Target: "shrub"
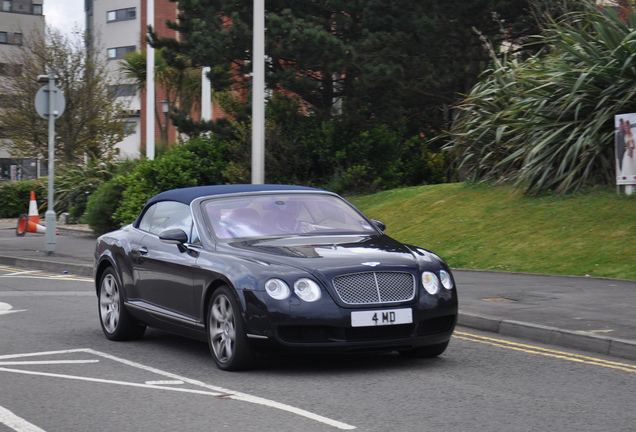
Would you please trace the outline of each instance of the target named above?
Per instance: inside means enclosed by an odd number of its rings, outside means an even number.
[[[88,200],[86,221],[97,234],[112,230],[132,222],[136,218],[148,199],[159,192],[171,189],[210,184],[223,184],[226,180],[224,173],[228,167],[228,153],[226,145],[214,137],[196,137],[168,152],[159,156],[154,160],[143,160],[133,165],[130,172],[120,174],[107,183],[100,186]]]
[[[96,234],[102,234],[119,228],[120,224],[113,217],[122,199],[122,196],[128,185],[126,176],[120,175],[115,177],[108,182],[104,183],[97,188],[87,200],[85,220]]]
[[[132,222],[137,216],[149,198],[162,191],[178,188],[225,183],[224,171],[228,165],[227,149],[225,144],[212,137],[195,137],[182,145],[174,148],[172,151],[153,160],[145,160],[138,164],[127,180],[128,186],[123,195],[123,199],[113,218],[122,225]]]
[[[69,165],[63,166],[56,170],[55,185],[55,208],[57,213],[65,212],[69,212],[69,223],[76,223],[80,222],[86,210],[87,201],[89,197],[100,185],[109,180],[115,175],[118,170],[130,163],[128,162],[116,165],[111,163],[96,163],[92,161],[87,165]]]
[[[40,208],[46,209],[48,203],[46,202],[47,194],[47,190],[44,184],[41,180],[31,180],[29,181],[8,182],[0,184],[0,218],[13,218],[17,217],[21,214],[27,214],[29,209],[31,191],[35,192],[37,201],[39,199]]]
[[[611,185],[615,184],[614,118],[616,114],[633,112],[636,101],[636,94],[633,90],[636,73],[633,63],[636,53],[634,34],[636,15],[632,9],[623,20],[612,8],[598,8],[595,2],[583,2],[584,9],[572,13],[567,20],[552,23],[545,33],[546,50],[522,62],[514,60],[495,61],[495,65],[472,90],[458,109],[457,119],[451,131],[451,140],[447,149],[453,152],[467,178],[478,181],[513,182],[526,193],[536,195],[553,191],[560,194],[574,193],[591,185]]]

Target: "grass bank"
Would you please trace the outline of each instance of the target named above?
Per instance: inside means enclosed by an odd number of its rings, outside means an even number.
[[[526,197],[507,187],[476,186],[460,184],[444,184],[391,190],[368,196],[354,197],[349,199],[370,217],[381,220],[387,224],[387,233],[398,240],[426,248],[438,254],[454,268],[602,277],[636,280],[636,196],[618,195],[613,188],[567,197]]]

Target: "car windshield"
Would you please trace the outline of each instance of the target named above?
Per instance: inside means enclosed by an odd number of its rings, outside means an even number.
[[[263,237],[287,235],[306,235],[375,233],[376,231],[367,220],[345,201],[334,195],[311,193],[280,193],[274,194],[216,198],[203,202],[204,213],[208,219],[218,239],[228,239],[252,237]]]

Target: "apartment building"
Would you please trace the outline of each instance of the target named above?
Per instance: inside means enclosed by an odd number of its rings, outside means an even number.
[[[144,153],[146,134],[146,91],[138,92],[134,81],[125,77],[121,71],[121,62],[129,52],[146,52],[146,12],[147,0],[85,0],[86,28],[90,35],[93,43],[92,49],[97,52],[101,60],[107,62],[111,88],[125,104],[129,134],[118,146],[122,158],[136,158]],[[176,4],[166,0],[154,0],[155,28],[160,36],[176,37],[176,33],[165,26],[166,20],[176,21],[177,13]],[[161,102],[166,99],[165,90],[156,85],[155,98],[155,142],[167,139],[161,135],[161,130],[167,119]],[[169,126],[167,140],[173,143],[176,139],[176,129]]]
[[[11,68],[21,67],[15,63],[16,52],[27,38],[44,35],[45,27],[45,19],[43,13],[44,0],[1,0],[0,15],[0,80],[2,80],[5,72]],[[12,159],[6,148],[11,144],[8,140],[4,139],[2,130],[0,128],[0,181],[31,179],[38,175],[39,165],[36,159]],[[11,96],[5,95],[0,95],[0,110],[3,109],[3,98]],[[39,174],[44,175],[41,171]]]

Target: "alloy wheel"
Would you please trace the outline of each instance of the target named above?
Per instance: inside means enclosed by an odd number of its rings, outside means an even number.
[[[108,274],[103,278],[100,293],[100,315],[103,325],[107,332],[112,333],[116,332],[120,317],[120,297],[119,288],[116,280],[112,274]]]

